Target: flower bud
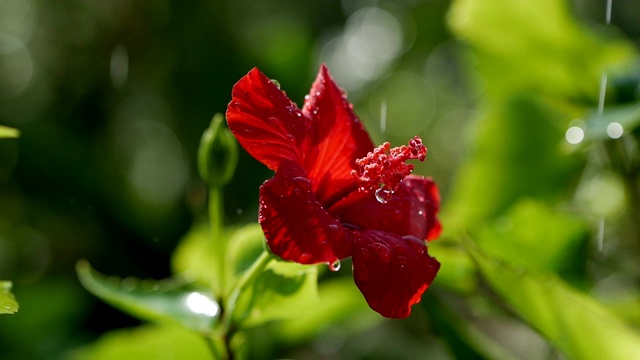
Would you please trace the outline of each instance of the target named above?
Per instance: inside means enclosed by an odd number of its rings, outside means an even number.
[[[234,173],[237,164],[238,156],[238,146],[236,141],[229,129],[224,124],[225,122],[222,114],[218,113],[213,118],[209,127],[205,131],[202,136],[198,152],[198,170],[203,181],[210,186],[222,186],[230,181]]]

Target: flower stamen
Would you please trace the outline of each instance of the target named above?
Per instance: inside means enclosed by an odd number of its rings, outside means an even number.
[[[367,156],[356,160],[359,170],[353,170],[352,174],[359,179],[359,191],[371,192],[375,194],[377,200],[381,203],[386,203],[389,201],[403,179],[413,171],[415,165],[404,163],[408,160],[417,159],[424,162],[427,150],[418,136],[416,136],[405,146],[391,148],[390,142],[386,142],[367,154]]]

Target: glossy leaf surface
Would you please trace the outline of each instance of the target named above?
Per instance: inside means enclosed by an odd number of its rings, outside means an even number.
[[[179,279],[151,280],[141,280],[133,278],[120,279],[108,277],[97,272],[85,260],[77,263],[77,271],[81,282],[86,289],[109,304],[131,315],[141,319],[157,323],[180,324],[188,328],[205,333],[217,322],[220,312],[220,308],[208,290],[193,288]]]

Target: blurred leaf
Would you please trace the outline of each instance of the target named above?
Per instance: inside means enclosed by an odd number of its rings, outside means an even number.
[[[632,131],[640,126],[640,102],[621,106],[607,107],[603,114],[599,114],[597,111],[593,111],[588,117],[586,121],[586,125],[584,141],[580,144],[588,144],[592,141],[600,141],[612,139],[608,133],[608,127],[611,123],[616,122],[621,125],[625,132],[627,133]]]
[[[241,327],[253,327],[274,320],[295,318],[308,311],[310,306],[315,306],[318,300],[317,289],[317,266],[303,265],[291,262],[277,261],[271,261],[265,270],[259,274],[252,286],[248,286],[238,297],[236,310],[237,320]]]
[[[12,283],[8,281],[0,281],[0,314],[13,314],[17,312],[19,308],[19,305],[11,291]]]
[[[98,360],[116,360],[163,359],[213,359],[204,339],[193,332],[180,327],[158,326],[146,325],[130,329],[119,330],[106,333],[94,343],[71,353],[70,359],[81,360],[85,359]]]
[[[505,211],[522,195],[555,201],[570,193],[569,188],[574,185],[584,160],[574,154],[569,156],[559,144],[563,142],[568,122],[576,116],[581,116],[585,109],[576,110],[576,103],[597,104],[598,89],[603,71],[628,66],[633,54],[633,46],[621,40],[599,36],[577,22],[569,10],[565,0],[498,0],[489,3],[477,0],[456,0],[451,7],[449,23],[454,33],[469,45],[473,53],[473,66],[480,76],[483,101],[480,105],[479,121],[472,154],[458,172],[452,195],[443,215],[447,218],[445,232],[465,231],[483,223],[489,217],[497,216]]]
[[[435,242],[429,244],[429,254],[437,259],[442,265],[434,281],[434,284],[455,290],[460,293],[470,293],[476,290],[477,284],[476,266],[466,251],[457,246],[449,246],[444,240]]]
[[[216,252],[216,240],[212,239],[208,224],[204,223],[195,223],[191,228],[187,234],[182,238],[173,254],[171,263],[173,271],[183,277],[194,281],[204,286],[210,287],[214,293],[221,294],[223,289],[222,276],[219,272],[220,267],[218,262],[222,261],[222,256]]]
[[[97,272],[85,261],[78,261],[77,266],[78,275],[83,286],[93,294],[113,306],[131,315],[141,319],[158,323],[180,324],[188,328],[205,333],[209,331],[218,319],[219,311],[219,306],[207,290],[199,289],[194,289],[177,279],[153,280],[141,280],[132,278],[120,279],[107,277]]]
[[[478,66],[486,81],[487,90],[493,95],[506,96],[515,89],[527,89],[552,96],[597,98],[600,77],[605,68],[629,60],[633,52],[631,44],[597,35],[578,23],[570,11],[568,2],[564,0],[521,0],[516,2],[508,0],[497,0],[489,3],[479,0],[456,0],[451,9],[449,22],[455,33],[471,45],[477,53]]]
[[[264,249],[266,243],[261,226],[257,223],[253,223],[236,229],[230,233],[227,246],[227,252],[225,258],[226,265],[228,270],[227,273],[231,276],[236,277],[251,267],[254,262],[260,255]]]
[[[464,231],[483,224],[487,218],[497,216],[503,213],[523,196],[549,201],[565,198],[576,182],[584,160],[576,154],[567,155],[559,144],[564,138],[565,128],[559,125],[564,122],[563,117],[540,101],[532,98],[526,94],[514,95],[499,106],[493,106],[480,126],[475,151],[460,169],[450,200],[446,205],[443,223],[448,224],[444,228],[446,232]]]
[[[340,278],[321,282],[318,291],[318,301],[307,305],[307,309],[312,308],[312,311],[306,311],[299,313],[293,318],[273,324],[277,336],[286,343],[299,342],[311,339],[323,331],[339,325],[344,330],[355,333],[359,333],[380,323],[385,320],[370,309],[363,296],[350,278]]]
[[[443,292],[433,291],[430,295],[424,299],[424,306],[429,313],[429,318],[431,325],[445,340],[455,357],[459,359],[515,359],[514,355],[510,353],[474,324],[474,322],[464,316],[464,311],[454,308],[452,299]]]
[[[527,271],[518,271],[509,266],[500,263],[474,250],[470,250],[482,273],[490,285],[512,309],[528,323],[536,329],[569,358],[576,359],[633,359],[640,353],[640,336],[596,301],[572,288],[561,280],[551,275],[542,275]]]
[[[264,246],[264,238],[262,230],[258,222],[237,228],[227,228],[223,233],[225,244],[227,250],[226,254],[218,254],[218,247],[215,240],[211,238],[211,234],[207,225],[203,224],[194,225],[180,242],[172,257],[172,265],[173,271],[188,279],[193,280],[205,286],[211,287],[215,293],[224,296],[230,288],[234,286],[234,278],[242,272],[249,268],[262,251]],[[218,262],[224,261],[227,270],[225,280],[219,272]]]
[[[477,243],[486,254],[494,258],[504,260],[513,266],[543,272],[554,272],[566,274],[580,269],[584,260],[583,252],[584,246],[589,237],[589,226],[585,221],[570,213],[554,211],[542,202],[530,199],[521,200],[504,215],[483,227],[476,237]]]
[[[20,131],[16,129],[0,125],[0,138],[16,138],[20,136]]]

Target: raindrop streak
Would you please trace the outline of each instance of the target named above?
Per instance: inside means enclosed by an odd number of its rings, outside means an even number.
[[[380,114],[381,112],[380,119],[380,129],[382,134],[384,134],[386,130],[386,124],[387,110],[387,106],[386,101],[383,101],[382,100]]]
[[[607,82],[607,73],[603,71],[601,79],[599,96],[598,105],[598,114],[602,116],[603,115],[605,99],[606,90]]]
[[[600,86],[600,90],[598,106],[598,114],[602,117],[604,110],[604,106],[606,89],[607,81],[607,75],[606,71],[603,71]],[[598,234],[598,251],[602,252],[604,248],[604,218],[602,218],[599,225]],[[607,25],[610,25],[611,21],[612,7],[612,0],[607,0],[606,7],[606,11],[605,20]],[[608,125],[607,132],[611,138],[610,128],[611,124]]]
[[[329,265],[329,269],[334,272],[336,272],[340,270],[341,264],[340,260],[337,260],[330,264]]]
[[[604,231],[605,221],[604,217],[602,217],[599,224],[598,231],[598,251],[602,252],[603,251],[604,235]]]

